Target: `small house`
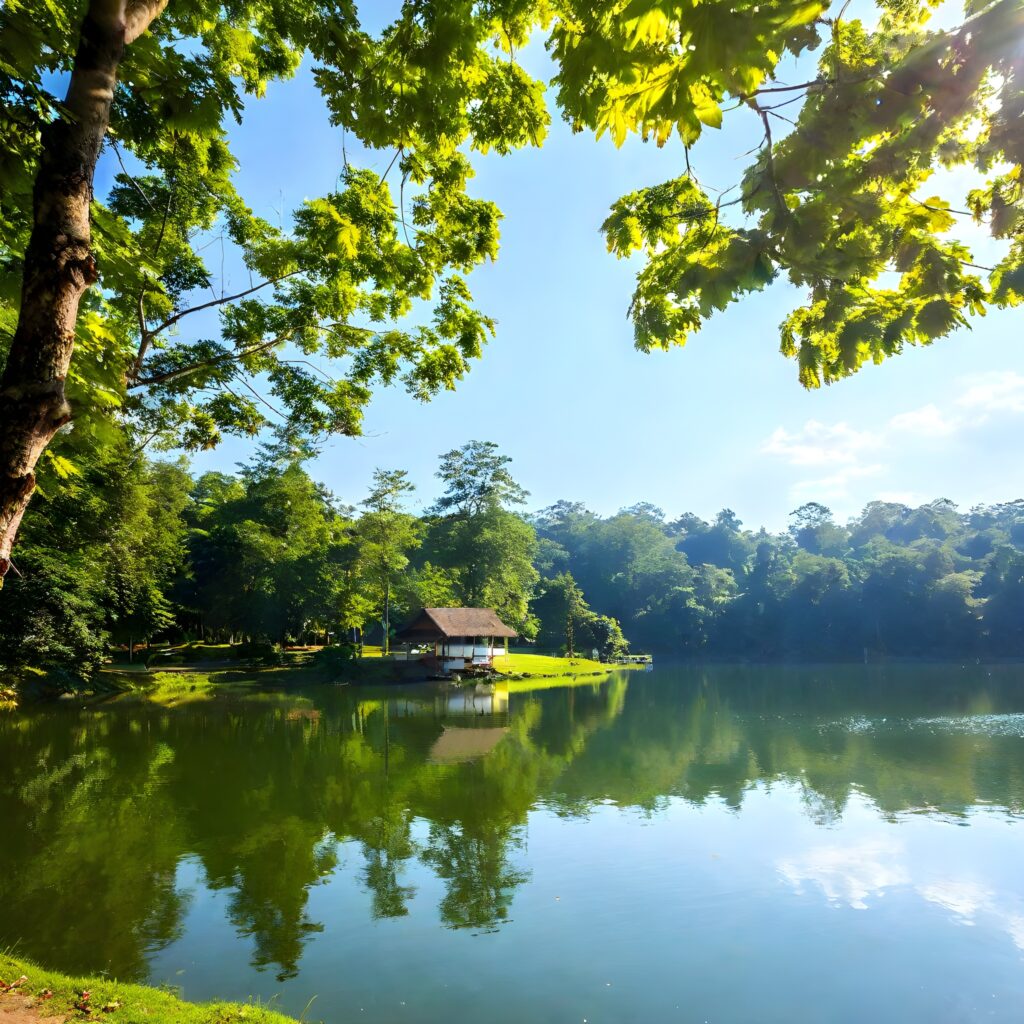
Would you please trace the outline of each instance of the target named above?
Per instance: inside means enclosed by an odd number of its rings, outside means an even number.
[[[492,669],[494,658],[508,652],[508,640],[517,635],[515,630],[503,623],[494,610],[475,608],[423,608],[396,636],[396,640],[403,646],[406,658],[420,660],[443,673],[483,671]]]

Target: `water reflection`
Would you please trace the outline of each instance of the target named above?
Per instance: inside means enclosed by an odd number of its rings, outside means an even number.
[[[896,837],[888,836],[851,845],[830,844],[813,847],[796,858],[782,860],[778,866],[779,873],[801,894],[810,885],[818,886],[831,904],[845,904],[854,909],[867,910],[869,899],[885,896],[885,889],[910,883],[910,872],[898,861],[904,846]]]
[[[382,922],[406,918],[422,887],[436,892],[435,921],[448,929],[487,933],[503,927],[531,878],[529,813],[538,807],[564,819],[585,820],[609,802],[653,816],[676,800],[694,806],[720,802],[739,812],[753,792],[795,791],[820,840],[777,857],[774,871],[793,894],[863,910],[894,891],[916,886],[917,897],[968,924],[988,920],[1024,949],[1024,914],[1002,905],[985,882],[937,870],[921,883],[898,833],[832,843],[828,832],[855,806],[884,821],[920,814],[964,821],[980,805],[1014,817],[1024,809],[1024,691],[1018,670],[880,669],[781,670],[720,668],[617,675],[605,683],[508,694],[507,690],[394,692],[327,688],[299,696],[226,698],[169,710],[132,705],[43,711],[0,722],[0,906],[0,942],[69,971],[108,969],[122,977],[145,977],[152,954],[181,937],[191,893],[178,883],[178,866],[192,858],[207,890],[225,893],[229,925],[248,942],[251,964],[285,980],[296,975],[308,944],[330,921],[310,908],[315,887],[351,870],[369,896],[369,917]]]
[[[949,874],[948,867],[930,877],[900,837],[891,836],[852,844],[827,844],[815,846],[795,858],[782,858],[777,865],[780,876],[800,895],[818,889],[834,907],[846,906],[855,910],[867,910],[890,892],[903,887],[912,895],[943,910],[953,922],[966,927],[982,924],[1007,936],[1017,949],[1024,952],[1024,910],[1019,891],[1003,890],[963,873],[971,868],[965,864],[954,870],[959,873]]]

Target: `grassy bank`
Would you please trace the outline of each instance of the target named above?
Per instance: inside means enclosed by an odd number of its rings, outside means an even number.
[[[497,671],[505,675],[529,677],[561,677],[583,675],[605,674],[611,671],[612,667],[601,662],[579,657],[572,658],[520,653],[511,653],[494,658],[494,666]]]
[[[171,993],[140,985],[121,983],[104,977],[74,977],[43,969],[30,962],[0,953],[0,1019],[31,1020],[61,1021],[104,1020],[116,1024],[261,1024],[294,1024],[294,1019],[255,1004],[220,1003],[197,1004],[186,1002]]]
[[[192,644],[161,649],[162,657],[153,660],[148,670],[140,660],[133,664],[111,664],[67,698],[84,702],[140,700],[168,707],[211,700],[222,694],[280,691],[329,683],[342,683],[371,686],[425,682],[430,671],[418,664],[381,658],[379,649],[369,649],[362,658],[350,660],[328,656],[338,649],[326,649],[322,655],[312,649],[292,649],[276,653],[279,663],[269,665],[237,657],[238,647]],[[623,666],[612,666],[582,657],[571,658],[515,652],[495,658],[495,668],[499,675],[511,679],[567,680],[602,677]],[[47,685],[44,672],[31,672],[31,687],[0,685],[0,709],[12,709],[21,703],[61,696],[59,686]]]

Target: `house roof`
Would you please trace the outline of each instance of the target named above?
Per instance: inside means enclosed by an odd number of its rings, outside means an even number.
[[[425,608],[397,634],[399,639],[413,639],[433,636],[450,637],[466,636],[515,637],[517,632],[503,623],[493,609],[473,608]]]

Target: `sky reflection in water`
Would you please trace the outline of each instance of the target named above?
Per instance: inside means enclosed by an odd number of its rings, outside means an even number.
[[[0,722],[0,907],[0,940],[49,965],[175,983],[191,998],[272,998],[295,1015],[316,995],[306,1019],[553,1021],[927,1021],[1022,1020],[1024,1003],[1024,669],[780,668],[671,669],[475,702],[443,694],[325,688],[300,695],[219,698],[169,710],[137,706],[50,710]]]

